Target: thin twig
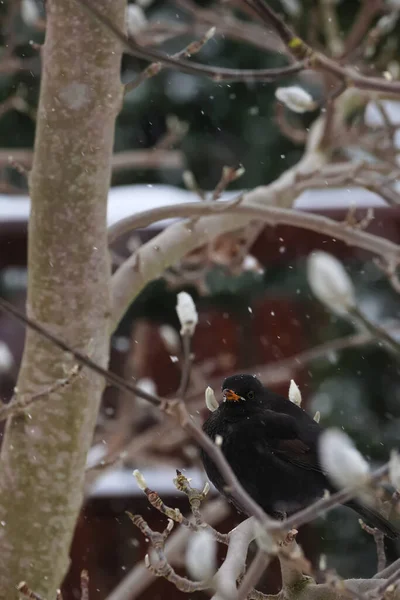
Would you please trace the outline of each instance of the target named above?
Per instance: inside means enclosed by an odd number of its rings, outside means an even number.
[[[221,177],[214,190],[211,197],[211,201],[215,202],[220,198],[222,194],[230,184],[242,176],[244,172],[244,168],[242,167],[236,168],[227,166],[223,166]]]
[[[372,322],[358,307],[353,307],[349,314],[354,317],[355,321],[361,323],[369,333],[382,342],[388,350],[390,350],[394,355],[400,359],[400,343],[396,339],[392,337],[388,331],[381,326],[377,324]]]
[[[173,583],[178,590],[187,593],[209,589],[210,585],[210,581],[192,581],[177,574],[169,563],[165,553],[165,543],[172,529],[171,520],[163,533],[153,531],[146,522],[140,515],[133,515],[128,512],[128,515],[133,523],[143,534],[148,539],[157,556],[157,565],[153,565],[150,560],[149,555],[146,555],[145,560],[146,567],[150,570],[151,573],[158,577],[162,577]]]
[[[23,581],[18,584],[17,589],[20,595],[21,595],[31,600],[45,600],[43,597],[36,593],[28,587],[27,583]]]
[[[186,394],[190,380],[192,362],[191,349],[191,340],[192,336],[188,334],[184,334],[182,337],[182,346],[181,373],[181,379],[177,395],[180,398],[184,398]]]
[[[140,47],[132,38],[127,36],[120,30],[103,14],[98,10],[94,3],[87,0],[75,0],[79,5],[83,7],[97,19],[111,33],[121,42],[123,47],[127,53],[142,59],[147,60],[153,63],[160,63],[167,67],[189,74],[199,75],[203,75],[208,77],[215,81],[221,82],[236,81],[253,81],[270,82],[282,77],[295,74],[302,70],[305,66],[303,62],[299,62],[282,68],[253,70],[249,69],[240,70],[224,68],[210,67],[197,63],[173,58],[158,51]]]
[[[162,70],[164,65],[159,62],[153,62],[136,77],[132,81],[127,83],[124,90],[125,94],[137,88],[144,81],[158,74]],[[208,30],[201,40],[192,42],[180,51],[172,55],[172,58],[176,59],[185,58],[190,58],[193,54],[197,54],[203,47],[215,34],[215,28]]]
[[[75,380],[81,371],[82,367],[81,365],[75,365],[70,372],[65,378],[57,380],[52,384],[40,391],[33,394],[26,394],[19,396],[17,390],[11,401],[6,405],[0,406],[0,422],[10,417],[21,413],[28,409],[32,404],[69,385]]]
[[[387,560],[386,559],[384,534],[379,529],[375,528],[369,526],[360,519],[360,524],[363,530],[373,536],[376,545],[377,557],[377,568],[378,572],[385,570]]]
[[[209,490],[208,482],[202,491],[192,487],[189,481],[181,472],[177,470],[177,476],[174,480],[174,483],[177,489],[187,495],[193,516],[194,516],[197,530],[206,529],[210,531],[218,542],[227,544],[229,540],[229,534],[222,534],[214,528],[209,526],[203,519],[200,510],[201,503],[203,502]]]
[[[361,486],[350,486],[352,487],[345,488],[333,494],[326,498],[323,498],[313,503],[304,509],[285,519],[280,522],[278,528],[282,530],[289,530],[293,528],[297,528],[313,520],[324,512],[348,501],[358,494]],[[370,474],[370,483],[377,482],[387,475],[390,466],[386,464]],[[276,524],[271,529],[277,529]]]
[[[347,84],[347,87],[355,87],[359,89],[398,93],[400,92],[400,81],[389,81],[383,78],[371,77],[360,74],[354,69],[350,67],[343,66],[337,62],[318,51],[314,50],[277,15],[269,5],[262,0],[242,0],[243,3],[254,9],[266,25],[272,25],[294,58],[298,60],[306,60],[313,69],[328,72]]]
[[[148,401],[156,406],[161,405],[161,398],[155,395],[149,393],[126,381],[114,373],[103,368],[93,361],[86,355],[70,346],[47,329],[21,312],[15,306],[0,297],[0,308],[13,316],[18,320],[50,341],[62,350],[73,355],[78,362],[88,367],[93,371],[102,376],[110,383],[114,385],[119,389],[128,391]]]

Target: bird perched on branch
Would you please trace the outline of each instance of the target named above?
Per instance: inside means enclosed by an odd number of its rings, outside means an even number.
[[[263,509],[268,515],[281,519],[302,509],[323,496],[326,490],[330,492],[336,491],[320,465],[317,448],[320,434],[325,430],[299,406],[265,388],[257,378],[251,375],[244,374],[227,377],[222,386],[224,402],[211,414],[203,426],[204,432],[214,441],[217,435],[222,437],[221,449],[236,476],[246,491]],[[373,508],[363,504],[357,499],[349,501],[346,505],[356,511],[367,524],[380,530],[389,538],[397,538],[400,533],[393,525]],[[242,507],[237,504],[226,489],[225,482],[211,459],[202,450],[202,459],[208,477],[218,490],[242,512]]]

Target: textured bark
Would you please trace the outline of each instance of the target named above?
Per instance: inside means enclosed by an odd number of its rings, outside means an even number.
[[[47,30],[43,56],[43,70],[33,165],[30,181],[32,206],[29,227],[29,254],[28,313],[74,347],[90,354],[92,358],[103,366],[107,365],[110,306],[109,289],[110,271],[108,258],[106,228],[106,207],[114,133],[114,123],[122,98],[122,89],[119,78],[121,53],[119,45],[75,0],[47,0]],[[53,393],[32,407],[28,414],[8,421],[1,454],[0,499],[0,600],[17,598],[15,587],[21,579],[26,580],[31,588],[51,600],[67,569],[69,548],[82,499],[84,467],[104,383],[98,376],[86,370],[70,385]],[[35,392],[65,376],[65,370],[72,367],[71,358],[37,335],[28,332],[17,389],[22,392]],[[119,27],[123,27],[125,0],[95,0],[97,4]]]

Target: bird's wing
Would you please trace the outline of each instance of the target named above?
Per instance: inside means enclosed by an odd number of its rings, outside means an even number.
[[[317,441],[320,429],[314,426],[314,422],[310,419],[311,423],[302,422],[290,415],[269,410],[265,410],[262,415],[258,420],[257,428],[262,426],[263,432],[262,436],[272,453],[279,459],[304,469],[311,470],[323,473],[318,459],[317,446]]]

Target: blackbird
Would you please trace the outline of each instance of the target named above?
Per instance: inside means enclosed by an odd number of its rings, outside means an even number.
[[[276,394],[264,387],[256,377],[246,374],[227,377],[222,386],[224,401],[209,417],[202,427],[204,431],[213,441],[218,434],[222,439],[221,449],[239,481],[251,497],[271,516],[281,519],[302,509],[323,496],[326,490],[332,492],[336,491],[324,473],[319,462],[317,448],[319,435],[323,432],[323,428],[301,408],[287,399]],[[345,504],[358,513],[365,523],[380,530],[389,538],[400,537],[400,532],[373,508],[363,505],[357,498]],[[241,512],[245,512],[229,494],[219,471],[207,454],[202,450],[202,460],[208,477],[220,493],[226,497]]]

